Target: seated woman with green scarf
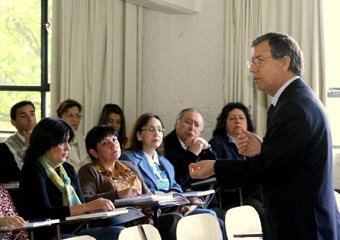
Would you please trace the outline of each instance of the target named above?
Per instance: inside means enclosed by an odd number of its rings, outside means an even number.
[[[98,211],[107,211],[114,210],[114,205],[109,199],[101,198],[89,202],[84,204],[84,199],[77,175],[73,167],[69,163],[65,162],[69,149],[69,142],[74,138],[74,133],[71,126],[63,120],[51,118],[45,118],[38,123],[31,134],[29,147],[24,158],[24,165],[22,169],[20,180],[20,199],[18,203],[19,214],[26,219],[65,219],[65,217]],[[92,236],[98,240],[117,239],[120,232],[123,228],[117,226],[97,228],[84,229],[78,224],[61,224],[61,228],[62,238],[84,235],[88,235]],[[34,231],[36,240],[42,239],[45,240],[55,238],[56,232],[56,225],[50,227],[40,228]]]

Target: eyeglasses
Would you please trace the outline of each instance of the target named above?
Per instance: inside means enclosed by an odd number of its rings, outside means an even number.
[[[268,57],[259,58],[251,59],[247,61],[247,65],[249,69],[251,68],[252,64],[255,64],[256,67],[258,67],[264,62],[265,62],[266,59],[271,58],[272,58],[272,56],[268,56]]]
[[[195,121],[189,120],[185,120],[183,123],[185,127],[193,126],[194,128],[199,129],[203,128],[203,125]]]
[[[141,131],[152,132],[156,132],[157,131],[159,133],[164,133],[165,131],[165,129],[163,128],[157,128],[150,126],[151,127],[147,127],[143,129],[141,129]]]
[[[79,113],[79,114],[66,113],[64,114],[63,115],[68,118],[74,118],[72,117],[77,118],[81,118],[82,116],[83,115]]]

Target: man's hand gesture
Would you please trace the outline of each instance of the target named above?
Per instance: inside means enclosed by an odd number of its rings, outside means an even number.
[[[246,130],[242,128],[241,129],[241,133],[243,134],[238,135],[236,141],[239,154],[243,155],[244,156],[252,157],[257,155],[260,154],[262,145],[262,139],[257,136],[256,134],[249,132]]]

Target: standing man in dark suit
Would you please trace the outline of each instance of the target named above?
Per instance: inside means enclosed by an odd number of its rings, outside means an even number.
[[[216,159],[215,154],[212,150],[208,142],[200,136],[204,126],[204,120],[203,116],[199,110],[195,108],[188,108],[182,110],[177,117],[176,122],[175,129],[164,138],[165,157],[171,162],[175,169],[175,178],[177,183],[183,188],[190,186],[191,180],[188,170],[189,164],[204,159]]]
[[[329,240],[340,239],[340,217],[334,194],[332,166],[332,142],[329,124],[322,105],[311,90],[300,77],[303,70],[303,57],[298,45],[291,37],[278,33],[268,33],[254,40],[252,44],[253,52],[252,58],[248,63],[251,72],[258,89],[273,97],[272,102],[274,107],[263,142],[255,134],[242,130],[243,134],[239,135],[237,142],[240,154],[247,156],[254,156],[253,160],[241,161],[203,161],[190,165],[190,173],[193,178],[204,178],[216,173],[217,182],[226,188],[253,185],[262,185],[263,198],[268,231],[264,233],[266,239],[282,240],[290,239]]]

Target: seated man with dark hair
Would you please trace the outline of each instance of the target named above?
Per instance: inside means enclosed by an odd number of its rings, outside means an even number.
[[[32,131],[35,125],[36,125],[35,108],[34,104],[30,101],[21,101],[12,106],[10,113],[11,123],[17,130],[14,134],[5,139],[3,144],[1,144],[0,149],[1,158],[0,163],[0,182],[19,181],[19,175],[23,165],[23,157],[29,145],[29,139]]]

